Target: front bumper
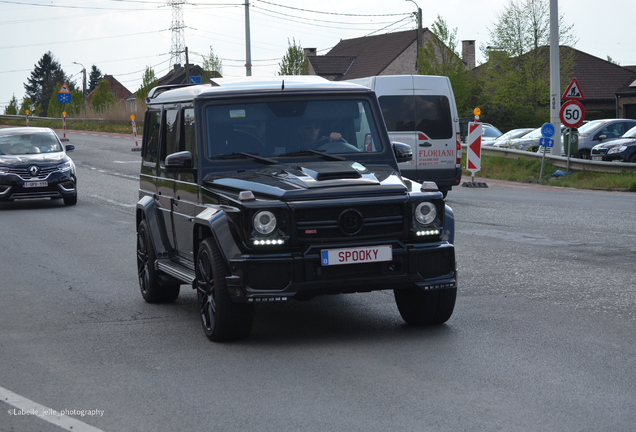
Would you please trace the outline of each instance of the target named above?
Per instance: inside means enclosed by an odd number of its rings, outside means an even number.
[[[0,201],[12,201],[20,199],[29,199],[46,198],[59,199],[73,196],[77,193],[76,188],[76,180],[70,170],[63,172],[59,171],[51,173],[48,177],[41,179],[40,178],[26,179],[14,174],[4,174],[0,175]],[[35,181],[46,181],[47,185],[39,187],[24,187],[27,183]]]
[[[311,247],[304,253],[295,253],[271,255],[245,255],[230,261],[231,276],[226,278],[228,290],[234,301],[241,302],[262,302],[309,298],[317,295],[360,292],[406,288],[419,288],[423,290],[438,289],[449,289],[457,287],[457,277],[454,246],[446,242],[417,245],[412,244],[406,245],[398,241],[388,242],[392,247],[392,261],[332,266],[321,266],[321,250],[353,246],[340,244],[318,245]],[[354,247],[378,246],[378,243],[357,243]]]

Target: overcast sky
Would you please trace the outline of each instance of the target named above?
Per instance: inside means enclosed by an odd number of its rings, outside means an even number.
[[[173,10],[168,1],[150,0],[0,0],[0,114],[13,95],[20,101],[25,95],[24,84],[43,54],[50,51],[65,71],[81,89],[81,64],[90,72],[91,66],[96,65],[102,73],[112,75],[132,92],[138,90],[145,66],[151,66],[159,78],[167,73],[170,62]],[[403,0],[323,0],[319,1],[291,0],[251,0],[249,9],[253,76],[272,76],[277,74],[280,62],[288,47],[288,39],[293,39],[304,48],[317,48],[319,56],[325,54],[341,40],[416,28],[413,12],[417,10],[416,4],[423,9],[423,26],[430,26],[440,14],[451,28],[457,28],[457,40],[475,40],[478,48],[489,44],[489,30],[509,0],[447,0],[443,1]],[[574,24],[574,32],[578,39],[575,48],[602,59],[611,58],[622,65],[636,65],[636,0],[557,0],[567,24]],[[189,50],[190,63],[201,64],[201,55],[207,55],[212,45],[215,54],[222,60],[224,76],[245,76],[245,4],[219,0],[189,0],[182,8],[185,44]],[[478,50],[478,64],[483,58]]]

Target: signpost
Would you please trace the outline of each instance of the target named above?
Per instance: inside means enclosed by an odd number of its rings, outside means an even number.
[[[58,92],[57,98],[57,102],[60,103],[70,103],[71,101],[71,92],[67,84],[65,83],[64,83]]]
[[[539,144],[544,147],[543,150],[542,161],[539,180],[543,179],[542,178],[544,165],[545,156],[547,149],[554,146],[554,141],[552,138],[555,134],[555,127],[550,123],[545,123],[541,128],[541,133],[543,138],[540,139]]]
[[[572,129],[576,128],[581,125],[585,117],[585,108],[579,101],[584,100],[584,96],[580,86],[576,78],[573,78],[563,94],[562,99],[567,101],[561,106],[560,113],[560,119],[563,125],[569,128],[565,131],[567,154],[567,170],[569,170],[570,157],[572,152],[570,147],[571,141],[571,137],[573,133]]]

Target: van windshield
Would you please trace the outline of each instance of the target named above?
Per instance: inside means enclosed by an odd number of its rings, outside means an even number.
[[[390,96],[380,96],[379,101],[388,131],[393,132],[422,132],[431,139],[448,139],[453,137],[453,127],[449,101],[446,96],[399,96],[392,95]]]

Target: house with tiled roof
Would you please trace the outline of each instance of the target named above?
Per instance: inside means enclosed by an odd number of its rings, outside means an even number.
[[[124,105],[126,99],[133,94],[116,79],[111,75],[104,75],[103,79],[108,85],[109,92],[114,96],[115,100]],[[86,103],[90,106],[91,101],[97,89],[97,88],[87,94],[86,99]]]
[[[607,112],[616,113],[616,118],[627,118],[636,119],[636,66],[624,67],[611,62],[572,48],[566,48],[573,51],[574,55],[573,77],[576,77],[585,98],[581,103],[585,106],[586,110],[600,110]],[[562,83],[565,87],[570,82]]]
[[[406,31],[342,40],[324,56],[317,56],[315,48],[304,49],[310,64],[310,74],[318,75],[333,81],[346,80],[370,76],[383,75],[417,74],[416,66],[417,50],[417,30]],[[424,45],[435,36],[425,27],[422,31],[422,40]],[[472,66],[474,68],[474,43],[473,46]]]

